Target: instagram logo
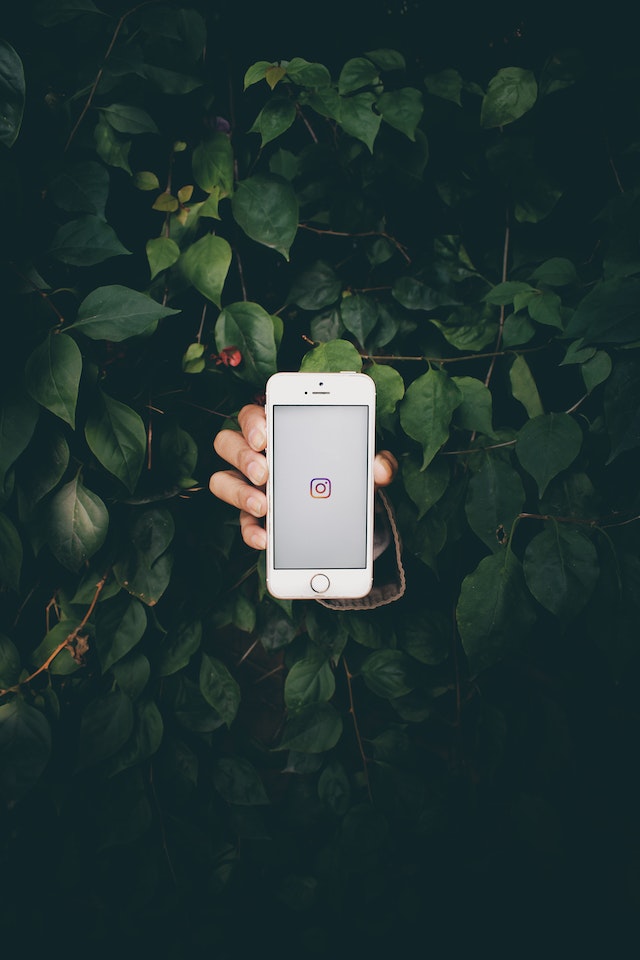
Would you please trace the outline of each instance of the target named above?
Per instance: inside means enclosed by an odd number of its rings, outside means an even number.
[[[310,493],[312,498],[328,498],[331,494],[331,481],[327,478],[315,478],[311,480],[310,487]]]

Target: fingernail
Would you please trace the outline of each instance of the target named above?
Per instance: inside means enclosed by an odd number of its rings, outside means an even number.
[[[254,533],[251,538],[252,546],[257,549],[261,550],[266,548],[266,532],[263,530],[259,530]]]
[[[263,515],[264,511],[262,502],[256,497],[248,497],[247,504],[247,509],[253,516],[260,517]]]
[[[266,473],[264,465],[259,462],[252,461],[247,468],[247,474],[250,480],[255,484],[262,484],[266,478]]]
[[[266,436],[265,431],[258,427],[254,427],[250,432],[248,436],[248,441],[251,447],[256,450],[259,451],[263,450],[266,444]]]

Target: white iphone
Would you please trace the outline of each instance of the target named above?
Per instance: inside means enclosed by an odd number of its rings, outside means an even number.
[[[372,587],[374,486],[373,469],[375,439],[375,384],[368,375],[354,372],[326,373],[277,373],[268,380],[266,392],[268,481],[267,486],[267,589],[277,598],[357,598],[367,595]]]

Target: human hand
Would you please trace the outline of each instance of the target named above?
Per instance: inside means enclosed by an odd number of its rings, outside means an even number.
[[[214,448],[217,454],[231,465],[232,469],[217,471],[210,476],[209,489],[216,497],[239,509],[241,533],[245,544],[259,550],[266,548],[266,532],[260,520],[266,515],[267,503],[264,487],[267,479],[267,464],[264,452],[266,445],[266,416],[264,407],[250,403],[241,409],[238,416],[239,431],[224,429],[218,433],[214,441]],[[388,451],[379,451],[374,459],[374,482],[376,489],[391,484],[398,469],[396,458]]]

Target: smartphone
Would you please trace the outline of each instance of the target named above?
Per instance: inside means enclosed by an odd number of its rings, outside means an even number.
[[[375,438],[375,384],[368,375],[354,372],[326,373],[277,373],[268,380],[266,392],[268,480],[267,485],[267,590],[277,598],[360,598],[371,591],[373,572],[373,529],[374,495],[373,470]]]

